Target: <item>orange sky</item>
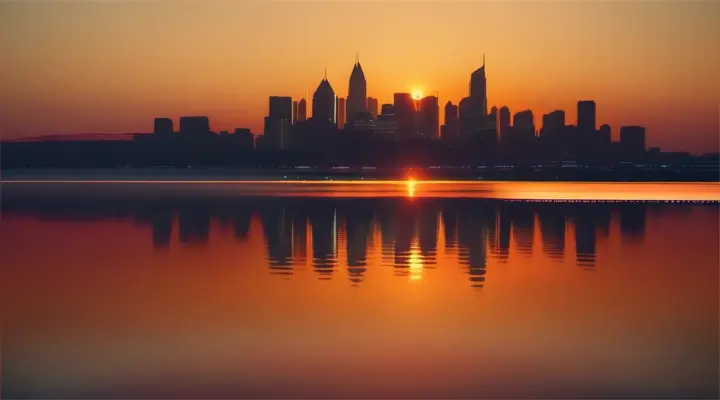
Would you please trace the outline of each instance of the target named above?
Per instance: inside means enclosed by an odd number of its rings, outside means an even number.
[[[480,65],[483,52],[487,54],[488,94],[490,105],[508,105],[513,113],[530,107],[537,117],[558,107],[567,110],[569,123],[575,123],[575,102],[581,99],[595,99],[598,104],[598,124],[611,123],[615,140],[620,125],[636,124],[648,126],[648,145],[694,152],[718,151],[718,95],[720,91],[720,52],[715,51],[720,33],[720,3],[623,3],[485,2],[325,1],[171,1],[135,2],[17,2],[0,4],[0,36],[2,89],[0,93],[0,136],[4,138],[52,133],[101,132],[150,132],[154,116],[209,115],[214,130],[248,127],[260,133],[269,95],[288,95],[298,98],[313,92],[327,67],[329,80],[339,96],[345,96],[355,54],[359,50],[370,95],[390,103],[393,93],[418,88],[439,93],[441,104],[467,96],[469,73]]]

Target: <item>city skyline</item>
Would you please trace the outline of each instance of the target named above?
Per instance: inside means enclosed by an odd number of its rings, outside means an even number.
[[[507,106],[512,114],[528,109],[533,111],[538,129],[543,115],[557,109],[565,110],[568,124],[575,124],[577,100],[594,100],[597,105],[596,123],[611,125],[613,141],[618,139],[620,126],[639,125],[647,128],[647,145],[671,151],[711,152],[718,151],[718,80],[712,73],[720,64],[716,53],[707,51],[717,28],[718,4],[609,4],[509,4],[343,4],[283,3],[233,4],[212,2],[206,11],[187,3],[169,4],[3,4],[0,23],[15,39],[8,40],[10,83],[2,98],[2,138],[59,133],[103,132],[108,133],[149,132],[151,118],[160,114],[176,121],[183,115],[208,115],[215,131],[246,127],[262,134],[268,96],[289,96],[296,101],[312,93],[327,67],[327,77],[338,97],[346,98],[353,56],[359,53],[367,84],[367,97],[377,98],[379,104],[392,103],[392,94],[422,89],[426,95],[438,92],[441,109],[449,100],[455,105],[468,94],[468,74],[482,64],[482,54],[487,53],[487,108]],[[334,16],[342,11],[354,16],[348,24],[357,29],[365,16],[381,9],[386,13],[377,25],[384,29],[385,41],[365,28],[365,38],[350,32],[337,35],[343,45],[332,50],[311,41],[282,55],[269,54],[280,33],[296,28],[300,21],[318,19],[310,15],[320,8]],[[229,20],[229,16],[262,19],[280,8],[280,22],[286,22],[264,40],[252,41],[228,38],[233,29],[246,29],[226,26],[217,34],[192,35],[176,26],[191,11],[201,22]],[[392,17],[412,11],[418,14],[414,23],[423,27],[433,20],[441,21],[434,29],[418,28],[415,39],[386,40],[413,23]],[[167,14],[162,23],[178,36],[171,40],[167,34],[147,27],[125,25],[130,20],[144,21]],[[535,17],[545,15],[548,29],[531,36],[525,32],[523,10]],[[208,59],[206,68],[179,56],[193,49],[199,54],[221,53],[228,55]],[[469,7],[486,24],[475,28],[461,11]],[[154,63],[164,60],[174,63],[164,76]],[[311,24],[299,31],[320,35],[322,30]],[[477,39],[443,40],[463,32]],[[236,51],[220,52],[222,46],[240,46]],[[443,21],[450,16],[461,19],[454,25]],[[502,32],[501,39],[482,40]],[[252,55],[238,63],[238,55]],[[147,43],[135,40],[147,34]],[[84,24],[69,26],[83,17]],[[608,24],[611,17],[623,23]],[[297,42],[309,37],[300,33]],[[30,44],[36,51],[26,51]]]

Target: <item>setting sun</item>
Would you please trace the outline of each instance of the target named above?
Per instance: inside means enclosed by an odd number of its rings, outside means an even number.
[[[417,100],[422,99],[424,94],[423,93],[421,90],[417,89],[416,89],[412,91],[412,95],[413,99]]]

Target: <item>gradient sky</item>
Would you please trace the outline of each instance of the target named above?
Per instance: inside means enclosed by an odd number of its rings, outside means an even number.
[[[611,123],[615,141],[621,125],[645,125],[648,129],[648,145],[691,152],[719,151],[720,54],[717,50],[720,33],[720,2],[532,2],[366,1],[170,0],[166,1],[4,2],[0,5],[0,137],[7,138],[51,133],[150,132],[154,116],[200,115],[209,115],[214,131],[247,126],[260,133],[269,95],[289,95],[296,99],[314,91],[327,67],[329,79],[338,96],[346,96],[354,57],[358,51],[368,82],[368,94],[390,103],[393,93],[420,88],[427,92],[439,92],[441,104],[458,101],[468,93],[469,74],[482,63],[482,52],[487,54],[488,96],[490,105],[508,105],[513,113],[528,108],[535,112],[537,125],[542,114],[559,108],[567,110],[568,123],[575,123],[576,100],[595,99],[598,105],[598,124]]]

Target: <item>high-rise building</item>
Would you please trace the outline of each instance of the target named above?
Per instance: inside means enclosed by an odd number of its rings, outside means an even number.
[[[367,99],[367,106],[368,110],[374,118],[378,118],[378,105],[379,103],[377,98],[369,97]]]
[[[338,100],[338,114],[337,118],[338,128],[343,129],[346,127],[346,113],[347,107],[345,98],[340,97],[336,100]],[[350,128],[349,125],[348,128]]]
[[[438,98],[434,96],[428,96],[421,99],[419,103],[418,116],[419,125],[417,128],[417,133],[421,136],[434,139],[439,138],[439,106]]]
[[[381,114],[377,116],[375,131],[379,134],[387,135],[393,137],[395,137],[397,133],[397,123],[396,118],[394,114],[394,104],[383,104],[381,108]]]
[[[307,117],[307,103],[305,99],[305,97],[298,102],[298,111],[297,122],[302,122],[306,121]]]
[[[291,97],[279,96],[269,96],[269,112],[268,117],[275,119],[287,119],[288,121],[292,121],[293,102]]]
[[[397,132],[399,137],[406,139],[415,135],[415,103],[410,93],[394,93],[394,113],[397,124]]]
[[[154,123],[154,128],[153,133],[157,135],[165,135],[173,133],[173,121],[168,118],[155,118]]]
[[[297,123],[298,113],[298,103],[297,101],[293,101],[292,116],[292,123],[295,124]]]
[[[477,105],[481,111],[483,116],[487,116],[488,112],[487,91],[487,85],[485,63],[485,57],[483,54],[483,65],[471,74],[470,87],[470,97]]]
[[[541,131],[541,136],[555,136],[560,134],[564,130],[565,126],[565,112],[562,110],[555,110],[543,116],[543,125]]]
[[[291,97],[281,96],[269,96],[269,113],[265,120],[264,141],[267,146],[277,149],[285,149],[289,148],[290,134],[290,127],[292,123],[293,113],[293,102]]]
[[[454,106],[451,101],[448,101],[445,106],[444,111],[444,124],[441,128],[441,137],[444,139],[448,139],[456,137],[458,134],[458,108],[455,104]]]
[[[358,114],[367,112],[367,85],[365,76],[359,61],[359,55],[358,55],[352,70],[349,81],[349,87],[347,101],[346,117],[347,121],[351,123],[358,115]]]
[[[525,110],[517,113],[513,116],[513,128],[518,135],[526,137],[535,136],[535,131],[534,116],[532,110]]]
[[[511,115],[510,109],[506,106],[504,106],[499,109],[499,130],[501,135],[508,133],[510,127]]]
[[[325,76],[321,82],[313,95],[312,114],[312,120],[319,122],[327,122],[331,124],[337,124],[337,97],[326,76]]]
[[[626,155],[633,156],[638,156],[644,153],[646,148],[646,131],[644,127],[636,126],[623,126],[620,130],[620,145]]]
[[[290,148],[290,137],[291,121],[285,118],[274,118],[269,116],[264,119],[264,133],[261,140],[264,148],[279,149],[283,150]]]
[[[210,133],[209,118],[205,116],[188,116],[184,117],[180,117],[179,123],[180,127],[180,134],[203,134]]]
[[[595,132],[596,128],[596,103],[591,100],[585,100],[577,102],[577,126],[578,130],[582,133],[591,133]]]
[[[611,143],[611,126],[606,124],[604,124],[600,126],[599,131],[599,135],[601,143],[608,145]]]

